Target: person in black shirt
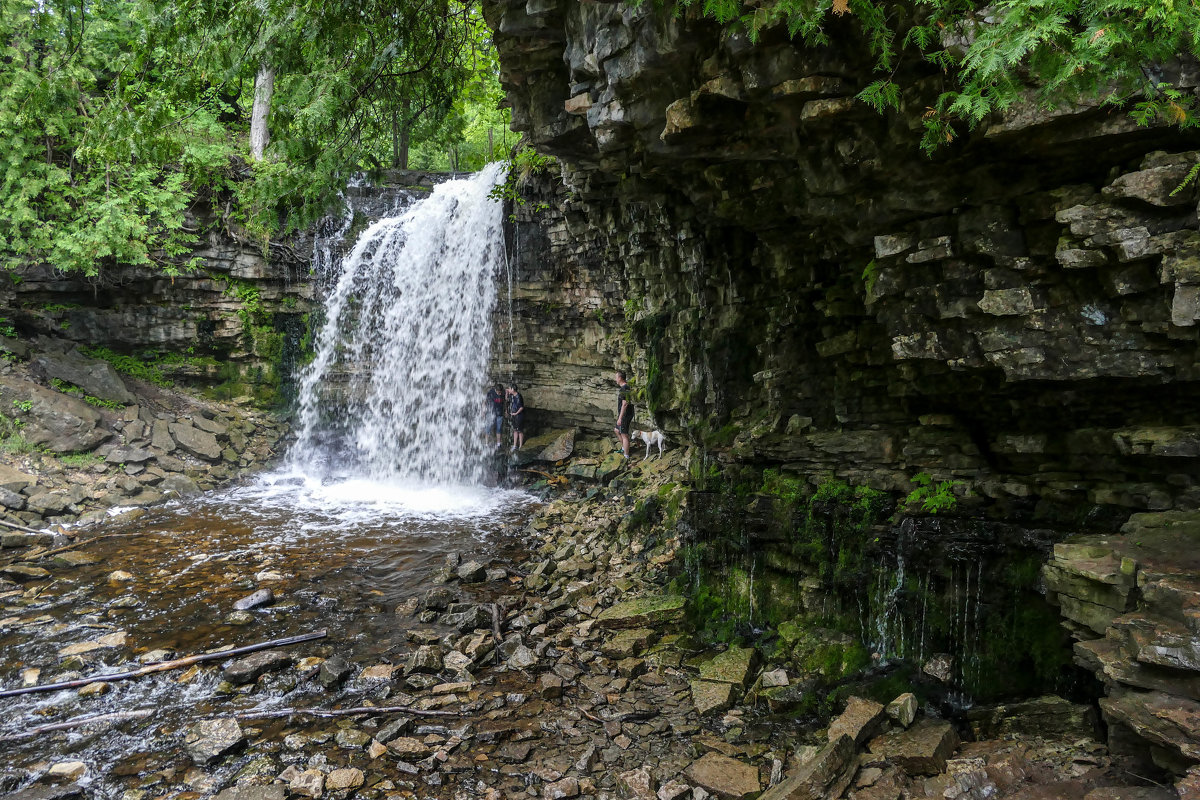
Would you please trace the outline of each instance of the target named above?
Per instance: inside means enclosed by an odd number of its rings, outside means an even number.
[[[487,391],[485,402],[485,412],[492,414],[492,425],[494,429],[495,444],[498,449],[501,445],[501,440],[504,414],[505,392],[500,384],[496,383]]]
[[[613,429],[621,444],[623,455],[628,459],[630,448],[630,428],[634,415],[634,406],[632,402],[631,388],[627,382],[625,372],[617,370],[615,374],[615,379],[618,386],[616,424]]]
[[[515,384],[509,384],[507,392],[509,403],[509,415],[513,430],[513,443],[512,450],[518,450],[523,447],[525,436],[523,426],[523,415],[524,409],[522,397]]]

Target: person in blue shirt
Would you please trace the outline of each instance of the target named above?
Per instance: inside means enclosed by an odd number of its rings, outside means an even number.
[[[492,426],[494,430],[496,448],[500,448],[505,410],[505,393],[500,383],[495,383],[487,392],[485,400],[485,413],[492,414]]]

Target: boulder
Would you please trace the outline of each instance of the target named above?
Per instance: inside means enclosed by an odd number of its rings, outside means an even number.
[[[184,423],[174,423],[169,426],[170,432],[180,448],[186,452],[203,459],[215,462],[221,458],[221,448],[215,436],[211,433],[199,429],[190,424]]]
[[[761,800],[821,800],[826,797],[839,797],[848,784],[857,765],[855,758],[856,748],[853,740],[848,736],[842,736],[831,741],[811,758],[803,762],[799,768],[785,776],[782,781],[766,790],[761,796]]]
[[[754,648],[744,648],[733,646],[708,661],[701,663],[699,669],[701,679],[733,684],[744,688],[749,680],[754,663],[756,654]]]
[[[222,678],[232,684],[237,685],[251,683],[267,672],[282,669],[293,663],[293,658],[289,655],[278,650],[267,650],[251,654],[232,663],[222,673]]]
[[[733,758],[713,752],[709,752],[686,768],[684,773],[690,782],[701,787],[722,800],[750,800],[758,795],[762,789],[757,768]]]
[[[31,366],[34,372],[43,376],[45,380],[56,379],[78,386],[85,394],[101,399],[126,405],[134,403],[136,399],[114,368],[107,362],[86,357],[75,350],[64,352],[42,352],[31,360]]]
[[[441,648],[433,645],[423,645],[411,654],[404,669],[405,676],[415,673],[435,674],[441,671],[443,664],[443,652]]]
[[[674,625],[682,622],[685,614],[686,598],[680,595],[653,595],[619,603],[603,611],[596,620],[596,627],[603,629],[622,629]]]
[[[1072,703],[1058,696],[1046,696],[1027,701],[973,708],[967,712],[967,718],[972,732],[977,739],[999,739],[1014,734],[1023,734],[1033,736],[1059,736],[1074,739],[1091,738],[1096,735],[1096,723],[1091,706]]]
[[[201,721],[190,728],[185,739],[185,748],[195,764],[202,767],[210,764],[244,744],[246,738],[237,722],[229,718]]]
[[[841,736],[846,735],[853,739],[857,745],[874,736],[885,717],[884,707],[879,703],[859,697],[850,697],[845,710],[828,728],[828,740],[833,741]]]
[[[353,670],[353,666],[341,655],[334,655],[322,662],[318,670],[318,681],[327,688],[334,687],[346,679]]]
[[[457,568],[456,573],[462,583],[475,583],[482,582],[486,577],[486,566],[476,561],[468,561]]]
[[[950,722],[926,718],[906,730],[895,730],[871,740],[869,747],[870,752],[883,758],[901,768],[910,775],[934,775],[944,770],[946,761],[959,746],[959,738]]]
[[[914,693],[908,692],[897,697],[886,706],[885,711],[889,718],[901,726],[907,728],[915,721],[918,704]]]
[[[275,599],[272,589],[260,589],[252,594],[240,599],[233,604],[234,609],[238,611],[246,611],[273,603]]]
[[[702,716],[731,708],[736,697],[734,684],[699,680],[690,683],[692,700],[698,714]]]
[[[69,453],[90,451],[112,436],[112,432],[102,426],[103,417],[94,407],[78,399],[27,381],[9,381],[0,386],[0,399],[12,397],[16,401],[30,404],[26,413],[23,434],[28,443],[45,448],[56,453]]]
[[[617,776],[617,783],[620,796],[629,800],[655,800],[655,781],[648,768],[642,767],[622,773]]]
[[[0,567],[0,576],[19,583],[50,577],[50,572],[44,568],[27,565],[17,564]]]
[[[37,483],[37,477],[20,471],[6,464],[0,463],[0,488],[4,489],[10,492],[19,494],[24,489]]]
[[[326,776],[325,789],[332,791],[341,791],[357,789],[363,785],[365,779],[362,770],[355,768],[334,769]]]

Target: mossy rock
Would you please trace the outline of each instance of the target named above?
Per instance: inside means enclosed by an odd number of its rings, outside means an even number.
[[[655,595],[626,601],[606,609],[597,619],[597,627],[605,629],[622,629],[671,625],[682,623],[684,619],[686,599],[683,595]]]

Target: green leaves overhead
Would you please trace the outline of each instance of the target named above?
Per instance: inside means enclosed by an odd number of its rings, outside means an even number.
[[[701,13],[723,23],[738,20],[755,39],[769,29],[782,27],[811,47],[831,44],[829,25],[837,18],[853,21],[867,41],[880,76],[858,95],[875,109],[899,108],[901,67],[925,61],[946,75],[948,87],[924,113],[926,132],[921,146],[930,151],[953,139],[962,128],[972,129],[990,114],[1026,102],[1046,107],[1078,101],[1111,105],[1133,105],[1134,118],[1143,123],[1156,119],[1186,127],[1197,125],[1195,94],[1175,88],[1165,77],[1181,55],[1200,59],[1200,4],[1192,0],[999,0],[987,3],[976,0],[913,0],[904,3],[879,0],[769,0],[750,7],[739,0],[704,0]],[[677,0],[680,7],[692,7],[696,0]]]
[[[105,263],[156,264],[171,272],[189,267],[181,258],[196,243],[198,211],[212,208],[224,226],[262,241],[284,229],[302,226],[321,214],[351,173],[381,166],[378,156],[393,133],[393,115],[435,124],[448,114],[489,40],[474,4],[455,0],[406,0],[386,3],[373,0],[0,0],[0,260],[7,269],[33,260],[94,276]],[[245,160],[247,127],[255,74],[266,63],[278,76],[270,119],[271,143],[264,160],[251,166]]]

